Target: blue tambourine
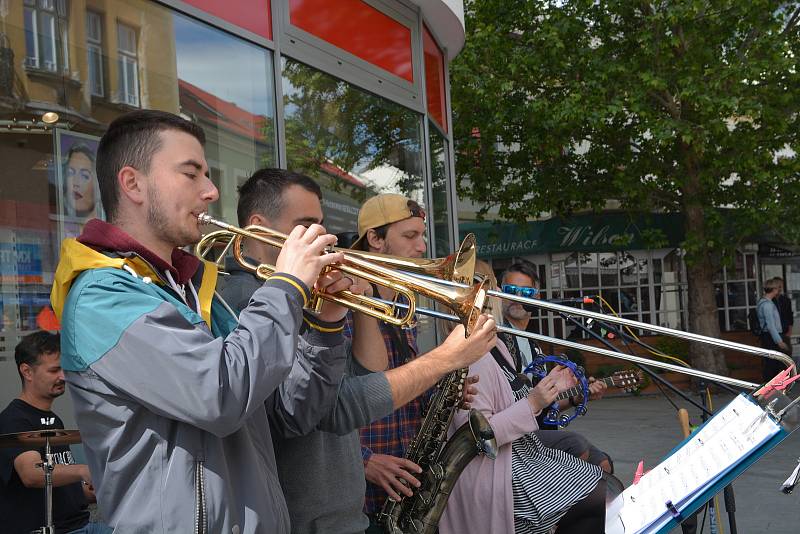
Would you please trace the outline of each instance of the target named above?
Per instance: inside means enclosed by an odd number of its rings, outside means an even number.
[[[548,409],[544,419],[544,423],[565,427],[574,419],[586,413],[586,404],[589,398],[588,383],[583,368],[571,361],[561,356],[538,356],[522,371],[540,380],[546,376],[548,372],[545,364],[549,362],[569,368],[578,382],[576,386],[559,394],[555,401]],[[575,397],[579,395],[583,396],[580,404],[576,406],[574,414],[559,413],[559,400]]]

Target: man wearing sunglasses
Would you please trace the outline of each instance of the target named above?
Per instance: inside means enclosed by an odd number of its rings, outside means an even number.
[[[599,466],[608,473],[613,473],[613,466],[608,455],[593,445],[583,436],[574,432],[559,430],[555,426],[544,423],[542,414],[537,418],[540,429],[536,434],[545,446],[564,451]],[[540,280],[534,265],[522,259],[512,265],[502,274],[501,287],[504,292],[528,298],[541,298],[540,287]],[[543,355],[542,351],[534,341],[524,337],[499,332],[498,337],[505,343],[512,355],[519,371],[524,370],[538,355]],[[531,319],[531,312],[527,310],[523,304],[503,299],[503,326],[508,326],[523,331],[529,331]],[[602,397],[607,386],[601,381],[589,381],[590,400],[596,400]],[[560,400],[560,409],[567,409],[575,404],[575,399]]]
[[[539,290],[540,282],[534,265],[524,260],[512,264],[503,274],[501,280],[502,291],[529,298],[540,298]],[[519,336],[513,337],[509,335],[504,340],[508,346],[518,365],[524,370],[541,351],[534,341]],[[526,332],[530,325],[531,313],[520,303],[508,300],[502,300],[503,324]]]

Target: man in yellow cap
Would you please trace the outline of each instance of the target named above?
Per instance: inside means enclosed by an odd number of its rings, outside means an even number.
[[[417,202],[398,194],[382,194],[370,198],[360,209],[358,219],[358,238],[351,247],[355,249],[384,253],[402,257],[419,258],[423,257],[426,251],[425,230],[425,212]]]
[[[365,510],[370,519],[370,532],[380,532],[377,515],[381,510],[387,495],[396,500],[402,495],[411,496],[411,488],[418,486],[419,482],[412,473],[419,473],[419,468],[404,459],[407,448],[421,425],[425,396],[408,403],[384,418],[361,429],[362,454],[367,482]],[[351,248],[418,259],[426,253],[425,229],[425,212],[417,202],[398,194],[382,194],[371,198],[361,207],[358,218],[358,238]],[[396,368],[416,358],[419,354],[416,339],[416,328],[404,329],[383,323],[380,326],[388,354],[388,369]],[[377,290],[383,299],[392,300],[394,296],[392,290],[378,286]],[[344,331],[347,336],[348,330],[347,323]]]

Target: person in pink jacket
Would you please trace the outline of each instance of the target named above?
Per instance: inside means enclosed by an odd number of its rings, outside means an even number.
[[[483,456],[476,457],[461,474],[450,496],[439,526],[440,534],[489,533],[549,533],[557,523],[559,534],[588,534],[604,532],[605,514],[605,486],[600,468],[564,452],[544,447],[531,431],[537,430],[536,415],[555,400],[557,394],[571,386],[574,380],[569,369],[558,367],[533,387],[516,375],[510,353],[499,339],[496,348],[471,366],[468,374],[480,376],[480,387],[472,402],[472,407],[482,412],[488,419],[494,431],[499,451],[495,461]],[[455,416],[450,429],[450,434],[467,421],[468,411],[460,410]],[[491,268],[479,266],[483,274],[493,279]]]

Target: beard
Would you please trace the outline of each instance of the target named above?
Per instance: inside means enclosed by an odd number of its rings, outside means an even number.
[[[504,307],[503,311],[505,316],[515,320],[521,320],[528,319],[530,316],[529,312],[525,311],[522,305],[514,303]]]
[[[51,399],[57,398],[61,396],[65,393],[65,382],[61,382],[53,385],[48,394]]]
[[[181,231],[179,226],[172,227],[166,215],[166,211],[163,206],[156,192],[153,188],[148,188],[147,192],[148,202],[147,219],[148,225],[152,228],[154,233],[162,240],[175,246],[180,247],[195,243],[199,240],[199,229],[197,235],[191,235],[187,232]]]

